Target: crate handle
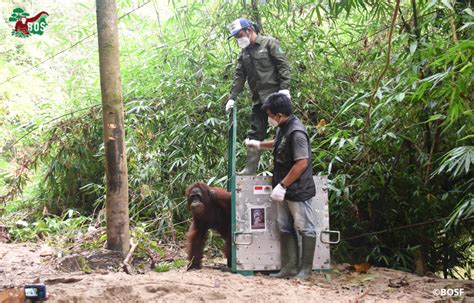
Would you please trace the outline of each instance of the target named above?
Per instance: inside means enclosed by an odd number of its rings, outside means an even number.
[[[254,242],[253,241],[252,233],[244,232],[235,232],[234,234],[233,241],[235,245],[250,245]],[[244,242],[240,243],[239,243],[236,241],[237,235],[244,235],[246,234],[250,235],[250,239],[249,243]]]
[[[326,230],[320,232],[320,239],[321,243],[328,244],[338,244],[340,241],[340,231]],[[332,234],[336,234],[337,236],[337,240],[335,241],[325,241],[322,236],[324,235],[322,234],[328,234],[330,239],[330,235]]]

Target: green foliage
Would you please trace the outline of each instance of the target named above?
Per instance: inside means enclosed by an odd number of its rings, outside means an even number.
[[[137,243],[137,246],[135,255],[140,258],[145,258],[150,250],[158,254],[162,259],[165,255],[165,253],[162,246],[157,243],[157,239],[153,235],[154,230],[146,231],[151,229],[145,223],[141,223],[134,227],[132,231],[132,235],[133,241]]]
[[[441,164],[437,170],[432,174],[440,174],[445,173],[450,174],[450,178],[455,178],[462,175],[468,174],[471,170],[471,164],[474,164],[474,146],[462,146],[453,149],[446,154],[441,160]]]
[[[136,17],[132,14],[121,20],[121,66],[125,113],[130,195],[130,212],[135,235],[143,245],[139,251],[150,249],[162,252],[154,240],[145,241],[149,233],[167,242],[183,238],[189,217],[183,195],[187,185],[198,180],[223,187],[226,180],[227,117],[224,111],[225,100],[231,85],[238,48],[233,40],[227,41],[227,24],[240,15],[261,22],[263,34],[277,37],[288,55],[293,69],[290,89],[295,112],[308,127],[312,143],[314,173],[329,175],[331,228],[341,230],[343,238],[424,222],[436,222],[394,232],[381,233],[343,242],[333,250],[337,261],[364,262],[413,271],[418,251],[426,260],[430,270],[453,276],[455,266],[465,267],[472,259],[471,223],[473,212],[472,143],[473,57],[472,24],[474,16],[465,3],[444,1],[403,1],[395,30],[389,67],[376,94],[369,123],[367,119],[368,103],[377,79],[385,64],[388,26],[392,18],[393,4],[387,1],[266,1],[253,8],[248,1],[214,1],[201,2],[172,1],[174,12],[167,20]],[[102,122],[98,107],[77,111],[85,105],[100,105],[96,53],[89,58],[71,57],[66,61],[75,70],[64,82],[64,90],[69,93],[72,114],[41,127],[31,141],[29,167],[36,167],[43,177],[33,198],[40,205],[46,205],[51,212],[60,214],[70,208],[79,209],[86,214],[97,214],[104,201]],[[247,92],[238,99],[238,143],[245,139],[250,109],[249,96]],[[20,190],[29,184],[26,173],[16,177],[12,173],[2,182]],[[271,171],[271,154],[265,154],[260,164],[260,171]],[[243,166],[245,149],[238,145],[238,168]],[[75,34],[81,38],[89,34],[86,26]],[[128,8],[131,1],[122,1],[121,5]],[[7,153],[6,160],[15,161],[14,157]],[[211,243],[222,244],[211,235]],[[100,246],[105,238],[93,245]]]
[[[181,268],[187,265],[187,260],[178,259],[171,262],[166,262],[158,264],[154,269],[155,272],[166,272],[172,269],[176,269]]]
[[[72,242],[87,229],[88,225],[90,222],[90,218],[82,216],[77,212],[70,210],[62,217],[45,217],[29,224],[26,220],[18,220],[9,224],[8,229],[13,241],[30,241],[34,242],[47,239],[52,242],[59,244],[63,243],[63,244]]]

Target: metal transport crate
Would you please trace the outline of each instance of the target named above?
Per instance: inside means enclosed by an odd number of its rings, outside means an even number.
[[[276,224],[276,216],[277,208],[275,203],[271,201],[270,196],[272,190],[271,177],[259,176],[236,176],[235,199],[235,231],[233,237],[235,248],[235,271],[251,272],[256,271],[272,271],[280,269],[280,243],[278,230]],[[337,244],[339,240],[339,232],[329,230],[328,189],[326,176],[313,176],[316,187],[316,195],[313,199],[315,208],[317,239],[313,266],[313,270],[330,270],[330,244]],[[331,242],[329,234],[334,234],[338,238]]]

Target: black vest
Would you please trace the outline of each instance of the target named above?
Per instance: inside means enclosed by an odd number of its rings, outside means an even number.
[[[294,164],[293,158],[293,152],[291,144],[291,138],[296,130],[304,133],[308,140],[308,165],[302,174],[286,191],[285,199],[292,201],[304,201],[314,197],[316,193],[315,186],[312,176],[312,162],[311,147],[309,141],[309,137],[305,128],[301,121],[292,114],[283,126],[278,127],[274,144],[274,169],[272,182],[272,186],[274,187],[279,184],[288,173]]]

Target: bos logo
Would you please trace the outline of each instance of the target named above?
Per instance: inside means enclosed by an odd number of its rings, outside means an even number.
[[[21,8],[15,8],[9,18],[9,22],[15,23],[15,27],[13,31],[12,30],[12,35],[21,38],[26,38],[32,35],[43,35],[45,29],[48,24],[46,20],[47,16],[49,16],[48,12],[43,11],[39,13],[32,17],[30,17],[30,14],[26,12]]]

